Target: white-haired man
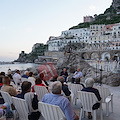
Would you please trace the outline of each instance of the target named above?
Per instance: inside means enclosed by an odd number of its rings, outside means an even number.
[[[94,83],[94,79],[92,78],[87,78],[85,81],[86,87],[83,88],[82,91],[89,92],[91,92],[95,94],[99,102],[101,99],[101,98],[98,90],[94,88],[93,87]],[[99,108],[100,107],[100,103],[97,103],[93,105],[92,109],[94,110]],[[88,118],[91,119],[92,117],[91,113],[89,111],[88,113]]]
[[[51,94],[47,94],[43,97],[42,102],[50,104],[59,106],[62,110],[65,115],[67,120],[78,120],[79,118],[74,112],[72,107],[68,99],[61,95],[62,85],[59,81],[55,81],[57,82],[53,82],[53,84],[51,86],[52,93]]]

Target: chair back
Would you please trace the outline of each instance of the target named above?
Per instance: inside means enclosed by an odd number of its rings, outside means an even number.
[[[71,90],[73,94],[73,101],[78,98],[77,92],[82,90],[83,86],[79,84],[73,84],[72,82],[71,86]]]
[[[35,85],[34,88],[34,90],[38,96],[38,100],[41,101],[42,101],[43,96],[47,93],[48,93],[48,89],[47,91],[46,87],[42,86],[39,86]]]
[[[9,94],[9,93],[2,91],[0,91],[3,98],[5,102],[7,102],[11,107],[12,101],[13,103],[12,98]]]
[[[29,81],[27,80],[29,79],[21,77],[22,84],[24,81]]]
[[[63,112],[60,108],[59,106],[49,104],[41,102],[38,103],[38,108],[45,120],[66,120],[65,116]]]
[[[78,91],[78,99],[80,99],[80,103],[81,103],[84,110],[88,112],[92,112],[92,107],[97,101],[98,103],[98,101],[94,93],[82,91]]]
[[[72,82],[71,87],[71,91],[74,92],[72,93],[76,95],[77,93],[77,91],[81,91],[83,87],[82,85],[78,84],[73,84]]]
[[[98,86],[97,88],[99,92],[102,99],[102,102],[105,102],[105,99],[109,96],[111,95],[109,88],[101,87],[103,86]]]
[[[16,97],[12,97],[13,101],[13,105],[14,105],[17,111],[19,116],[19,120],[28,120],[28,109],[26,101],[23,99],[18,98]]]

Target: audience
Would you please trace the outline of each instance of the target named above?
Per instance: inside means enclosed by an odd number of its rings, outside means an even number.
[[[65,97],[61,95],[62,85],[59,81],[56,81],[52,83],[52,87],[51,90],[52,88],[52,93],[51,94],[47,94],[43,97],[42,102],[50,104],[59,106],[62,110],[65,115],[66,119],[69,120],[78,120],[79,118],[74,112],[72,107],[68,99]]]
[[[64,83],[64,77],[62,76],[60,76],[56,79],[61,82],[62,85],[62,89],[64,93],[66,96],[70,96],[71,92],[69,90],[67,85],[65,84]]]
[[[9,77],[7,76],[6,75],[3,79],[3,87],[2,85],[1,90],[8,93],[12,96],[16,96],[17,95],[17,91],[11,86],[10,85],[10,81],[11,81]]]
[[[99,102],[101,99],[101,98],[98,90],[94,88],[93,87],[94,83],[94,79],[92,78],[87,78],[85,81],[86,87],[82,89],[82,91],[91,92],[95,94]],[[99,108],[100,107],[100,103],[97,103],[93,105],[92,109],[94,110]],[[88,114],[88,118],[91,119],[92,117],[91,113],[89,112]]]
[[[28,107],[29,114],[28,117],[29,120],[38,120],[40,116],[40,112],[38,110],[38,102],[37,95],[33,94],[35,93],[30,92],[31,90],[31,82],[25,81],[24,81],[21,86],[22,92],[16,96],[19,98],[25,99],[27,103]]]
[[[34,90],[34,86],[44,86],[44,87],[46,86],[42,83],[42,79],[39,77],[37,77],[35,81],[35,84],[32,88],[32,92],[36,92]]]

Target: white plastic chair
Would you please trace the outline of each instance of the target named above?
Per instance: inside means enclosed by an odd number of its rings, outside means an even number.
[[[14,102],[12,102],[12,98],[9,94],[9,93],[2,91],[0,91],[3,98],[5,102],[9,104],[11,108],[11,104]]]
[[[79,98],[82,105],[81,108],[80,116],[79,120],[83,119],[82,118],[83,111],[84,112],[89,112],[93,113],[93,120],[97,120],[96,118],[96,114],[97,108],[96,110],[92,110],[92,106],[96,103],[99,102],[100,104],[100,114],[101,120],[103,120],[102,107],[101,102],[97,100],[97,98],[94,93],[81,91],[78,91],[78,98]]]
[[[46,87],[42,86],[39,86],[35,85],[34,88],[34,90],[38,96],[38,100],[41,101],[42,101],[43,96],[47,93],[48,93],[48,89],[47,91]]]
[[[7,92],[1,91],[0,91],[5,103],[8,103],[10,106],[11,111],[12,109],[14,120],[16,120],[17,116],[17,113],[15,109],[13,109],[13,102],[12,98]]]
[[[13,101],[13,103],[19,115],[19,120],[28,120],[28,109],[26,101],[23,99],[18,98],[16,97],[12,97]]]
[[[28,81],[28,79],[26,78],[21,77],[21,81],[24,82],[24,81]]]
[[[72,99],[73,103],[75,103],[75,106],[78,98],[77,92],[82,90],[83,86],[79,84],[73,84],[72,82],[71,86],[71,90],[73,94],[73,99],[72,97],[73,101]]]
[[[106,103],[106,116],[108,116],[109,112],[109,104],[111,101],[111,109],[113,113],[113,94],[111,93],[110,92],[109,88],[101,87],[103,86],[98,86],[97,88],[99,91],[100,95],[102,99],[102,103]]]
[[[63,112],[60,108],[59,106],[49,104],[41,102],[38,103],[38,108],[42,115],[45,120],[66,120],[65,116]]]

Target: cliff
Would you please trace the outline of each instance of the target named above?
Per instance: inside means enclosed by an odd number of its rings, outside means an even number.
[[[29,54],[27,54],[23,51],[21,51],[21,53],[19,55],[18,59],[14,61],[17,62],[23,62],[27,63],[30,62],[34,62],[38,57],[39,56],[43,56],[45,51],[48,49],[48,46],[41,43],[37,43],[33,45],[32,50]]]

